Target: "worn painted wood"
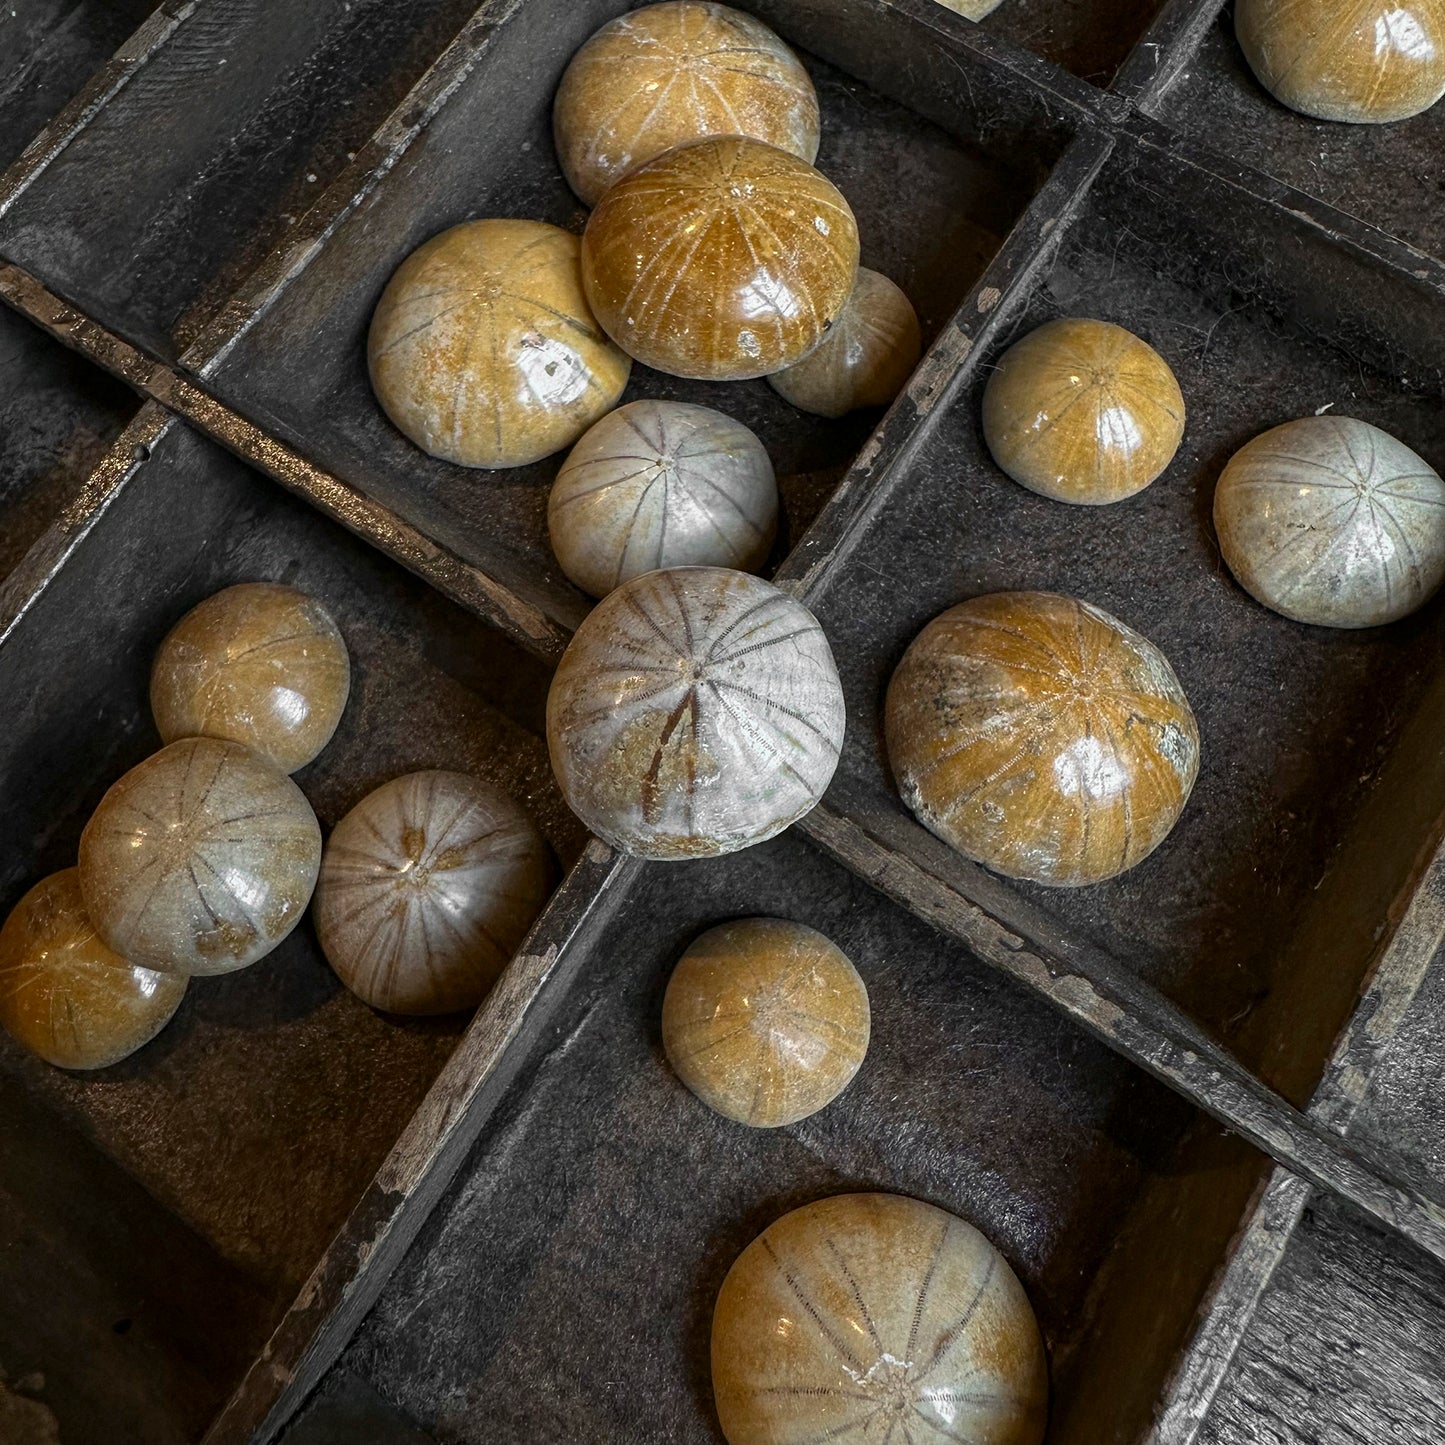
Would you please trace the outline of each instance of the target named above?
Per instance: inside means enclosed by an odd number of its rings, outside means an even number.
[[[445,595],[497,625],[504,633],[546,661],[556,662],[565,647],[569,634],[550,618],[353,487],[306,460],[298,452],[220,403],[202,386],[149,357],[57,297],[17,266],[0,264],[0,299],[54,336],[179,415],[225,447],[424,578]]]
[[[543,1027],[565,989],[592,932],[605,922],[637,864],[593,840],[473,1020],[413,1118],[230,1401],[205,1436],[205,1445],[244,1445],[255,1438],[269,1438],[322,1377],[399,1262],[515,1072],[520,1043]]]
[[[1293,1240],[1312,1193],[1307,1181],[1286,1169],[1276,1168],[1252,1204],[1170,1379],[1147,1445],[1193,1445],[1218,1393]],[[1382,1057],[1390,1050],[1416,1002],[1445,937],[1445,846],[1438,846],[1418,882],[1412,886],[1406,910],[1366,984],[1351,1018],[1336,1043],[1307,1110],[1308,1116],[1348,1137],[1359,1115]]]
[[[195,11],[197,0],[166,0],[132,33],[109,62],[102,66],[26,148],[0,178],[0,215],[4,214],[92,119],[122,89]]]
[[[1373,1229],[1334,1201],[1322,1200],[1313,1205],[1296,1233],[1196,1440],[1202,1445],[1437,1445],[1445,1436],[1445,1273],[1421,1260],[1417,1253]]]

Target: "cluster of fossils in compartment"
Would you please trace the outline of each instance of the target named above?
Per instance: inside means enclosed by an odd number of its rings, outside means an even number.
[[[858,234],[845,198],[815,169],[819,113],[804,69],[758,21],[716,5],[658,4],[606,25],[571,61],[554,104],[557,151],[571,188],[593,208],[579,246],[527,223],[479,221],[446,233],[409,258],[386,289],[371,336],[372,374],[381,405],[420,446],[471,465],[521,464],[573,442],[549,499],[551,545],[568,578],[603,599],[579,628],[552,684],[546,725],[554,770],[572,810],[617,849],[655,859],[708,856],[759,843],[796,821],[826,791],[843,742],[844,701],[827,638],[805,607],[756,578],[777,525],[775,484],[765,449],[731,418],[683,403],[635,402],[616,410],[632,360],[679,377],[737,380],[764,375],[787,401],[827,416],[892,400],[920,353],[914,311],[890,280],[858,266]],[[922,823],[964,855],[1007,876],[1064,887],[1100,883],[1144,861],[1181,817],[1200,767],[1200,728],[1167,658],[1126,624],[1079,598],[1023,591],[970,598],[929,623],[898,664],[885,703],[886,751],[902,798]],[[969,1226],[947,1221],[929,1254],[921,1204],[872,1196],[831,1200],[782,1219],[737,1261],[714,1313],[713,1376],[720,1421],[732,1445],[909,1426],[948,1438],[1037,1443],[1044,1431],[1046,1386],[1028,1302],[984,1241],[963,1270],[958,1317],[929,1336],[929,1281]],[[1379,626],[1419,608],[1445,579],[1445,482],[1388,434],[1352,418],[1306,417],[1256,437],[1225,468],[1214,501],[1219,546],[1235,578],[1259,602],[1296,621],[1334,627]],[[664,1001],[663,1044],[677,1075],[709,1107],[743,1124],[777,1127],[826,1106],[860,1067],[867,1042],[867,992],[829,940],[782,920],[749,919],[704,934],[678,964]],[[1065,505],[1102,506],[1130,498],[1166,473],[1183,439],[1187,402],[1167,361],[1141,339],[1104,321],[1071,317],[1042,326],[1005,352],[984,391],[982,425],[991,457],[1013,482]],[[1400,39],[1401,62],[1365,60],[1379,6],[1350,18],[1308,0],[1240,0],[1238,32],[1261,80],[1296,109],[1343,119],[1395,119],[1436,99],[1445,85]],[[538,407],[560,428],[542,446],[527,442]],[[1013,1291],[994,1315],[984,1298],[1007,1275]]]
[[[766,379],[787,403],[827,418],[893,401],[922,352],[917,314],[893,281],[863,266],[849,202],[818,169],[818,100],[800,60],[759,20],[723,5],[684,0],[631,11],[593,35],[568,66],[554,104],[555,147],[568,184],[592,210],[582,237],[530,219],[471,219],[430,239],[396,270],[375,309],[367,351],[375,397],[396,427],[427,453],[474,469],[522,466],[567,450],[548,499],[551,546],[567,578],[599,600],[560,662],[546,706],[551,763],[568,804],[592,831],[619,850],[658,861],[713,856],[771,839],[815,805],[835,772],[847,719],[829,640],[806,607],[759,577],[777,534],[778,492],[769,452],[747,426],[715,409],[672,400],[620,403],[635,362],[683,379]],[[142,1047],[172,1019],[192,979],[256,964],[310,913],[325,956],[344,985],[377,1010],[426,1015],[476,1007],[539,913],[557,876],[546,842],[518,804],[478,778],[435,770],[394,779],[357,804],[325,840],[294,774],[326,747],[346,708],[351,668],[342,635],[321,604],[285,586],[248,582],[216,594],[179,621],[154,659],[151,706],[164,746],[109,789],[82,835],[77,866],[36,883],[0,930],[0,1025],[52,1065],[101,1069]],[[1137,865],[1163,843],[1185,808],[1200,765],[1201,731],[1167,658],[1125,623],[1078,597],[1016,591],[967,599],[928,623],[896,666],[883,711],[887,754],[901,797],[921,823],[963,855],[1008,877],[1067,887],[1098,884]],[[1039,1445],[1049,1398],[1043,1342],[1024,1291],[998,1252],[964,1220],[899,1195],[859,1194],[825,1199],[781,1217],[738,1257],[718,1296],[711,1333],[714,1399],[730,1444],[877,1435]],[[1299,623],[1352,629],[1387,624],[1423,606],[1445,579],[1445,480],[1396,438],[1353,418],[1315,415],[1273,429],[1241,448],[1218,479],[1213,518],[1232,575],[1256,601]],[[709,1109],[750,1128],[794,1124],[832,1103],[866,1062],[870,1001],[855,967],[827,937],[788,920],[752,917],[710,929],[679,960],[663,1001],[663,1047],[678,1078]],[[1110,506],[1164,476],[1184,437],[1187,401],[1166,359],[1120,326],[1070,317],[1043,325],[1004,352],[983,394],[981,426],[993,461],[1015,483],[1066,506]],[[1326,120],[1380,122],[1415,115],[1445,94],[1445,0],[1237,0],[1235,27],[1255,75],[1284,105]],[[1001,0],[940,0],[976,20]]]

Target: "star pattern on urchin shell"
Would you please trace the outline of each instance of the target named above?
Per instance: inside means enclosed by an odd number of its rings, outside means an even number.
[[[984,596],[945,612],[919,635],[891,682],[886,710],[889,753],[904,799],[924,823],[971,857],[1013,875],[1070,885],[1110,877],[1142,860],[1168,834],[1192,787],[1198,766],[1198,730],[1179,682],[1158,650],[1109,615],[1072,597],[1028,593]]]
[[[805,1338],[790,1356],[788,1368],[799,1370],[798,1378],[777,1378],[764,1363],[754,1376],[728,1382],[726,1410],[766,1424],[767,1440],[782,1445],[971,1445],[983,1425],[990,1439],[1021,1442],[1040,1438],[1045,1402],[1027,1368],[1014,1380],[981,1364],[980,1335],[998,1327],[996,1318],[982,1323],[981,1312],[1012,1284],[1011,1307],[1028,1311],[998,1252],[947,1212],[922,1206],[935,1233],[919,1272],[877,1279],[875,1260],[851,1250],[835,1230],[827,1227],[780,1246],[769,1229],[749,1249],[759,1255],[749,1265],[754,1290],[761,1275],[771,1274],[772,1294],[752,1324],[803,1332]],[[958,1300],[940,1300],[937,1281],[950,1248],[971,1251],[975,1258],[965,1294]],[[786,1308],[785,1324],[772,1318]]]
[[[802,605],[762,580],[723,568],[685,567],[643,574],[610,594],[584,623],[558,670],[548,702],[549,745],[568,801],[594,830],[622,846],[647,846],[645,840],[666,837],[702,852],[729,851],[772,836],[814,805],[832,777],[841,747],[845,713],[835,665],[820,624]]]

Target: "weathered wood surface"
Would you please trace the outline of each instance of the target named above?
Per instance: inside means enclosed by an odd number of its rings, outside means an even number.
[[[531,652],[555,663],[568,641],[568,632],[494,579],[428,537],[359,490],[308,461],[295,450],[215,400],[205,388],[152,359],[53,294],[19,267],[0,263],[0,300],[173,412],[186,418],[199,430],[428,581],[436,589],[487,620]]]
[[[1445,1438],[1445,1272],[1334,1202],[1320,1200],[1306,1213],[1221,1387],[1197,1440],[1203,1445],[1439,1445]]]
[[[1445,1053],[1437,1039],[1445,985],[1445,961],[1439,954],[1445,935],[1445,846],[1437,846],[1410,892],[1409,900],[1328,1060],[1306,1113],[1333,1129],[1397,1148],[1437,1181],[1445,1171],[1445,1127],[1438,1104],[1445,1081]],[[1312,1191],[1303,1178],[1276,1167],[1249,1208],[1231,1252],[1201,1310],[1188,1346],[1180,1356],[1150,1437],[1150,1445],[1193,1445],[1238,1352],[1256,1347],[1255,1314],[1269,1294],[1276,1271],[1292,1247]]]

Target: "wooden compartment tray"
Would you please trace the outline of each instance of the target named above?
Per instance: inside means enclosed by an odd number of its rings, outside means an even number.
[[[859,212],[864,261],[898,278],[918,305],[930,349],[888,415],[829,424],[794,413],[763,382],[706,386],[636,369],[628,393],[719,404],[759,431],[778,464],[786,514],[772,575],[816,611],[839,657],[850,714],[843,761],[828,796],[789,836],[707,864],[638,864],[587,838],[554,789],[540,732],[548,673],[589,604],[562,576],[545,542],[545,495],[557,462],[487,476],[425,458],[387,426],[366,385],[363,337],[384,280],[419,240],[465,217],[502,213],[582,225],[550,150],[550,96],[569,55],[628,0],[361,2],[204,0],[161,7],[102,65],[121,5],[30,5],[0,79],[12,165],[0,178],[0,410],[41,440],[0,451],[0,679],[17,712],[5,739],[4,905],[70,856],[89,809],[114,776],[155,747],[143,694],[151,650],[185,607],[233,579],[274,577],[321,596],[347,633],[358,681],[338,740],[299,780],[327,825],[380,780],[421,765],[461,766],[496,778],[531,809],[571,871],[475,1019],[409,1024],[374,1014],[337,986],[307,929],[256,970],[195,985],[174,1026],[141,1056],[91,1078],[51,1072],[0,1039],[7,1146],[0,1158],[0,1387],[52,1414],[67,1445],[351,1441],[713,1440],[706,1327],[718,1281],[743,1243],[794,1203],[851,1187],[899,1189],[961,1212],[996,1240],[1029,1287],[1051,1349],[1051,1445],[1308,1440],[1312,1408],[1378,1442],[1432,1440],[1431,1352],[1445,1336],[1445,1171],[1437,1116],[1445,816],[1443,601],[1390,628],[1345,635],[1298,627],[1250,602],[1222,567],[1209,519],[1213,483],[1232,450],[1270,424],[1327,408],[1374,422],[1444,462],[1445,282],[1430,208],[1397,183],[1430,163],[1431,120],[1331,136],[1334,161],[1314,165],[1321,127],[1278,111],[1243,72],[1216,0],[1012,0],[977,27],[932,0],[757,0],[750,7],[800,50],[820,89],[824,168]],[[889,672],[924,621],[965,596],[1027,586],[1078,593],[1138,627],[1170,656],[1201,719],[1205,764],[1184,821],[1157,855],[1115,882],[1071,894],[1007,883],[953,856],[905,813],[882,758],[879,710]],[[783,913],[824,929],[854,957],[873,995],[875,1042],[858,1082],[825,1114],[773,1134],[728,1127],[683,1091],[660,1058],[658,1007],[670,964],[703,927],[743,913]],[[1064,509],[1014,487],[989,462],[977,419],[988,370],[1013,337],[1060,314],[1093,314],[1135,329],[1170,359],[1190,407],[1184,449],[1161,482],[1112,509]],[[1352,1331],[1365,1336],[1345,1404],[1327,1380]]]

